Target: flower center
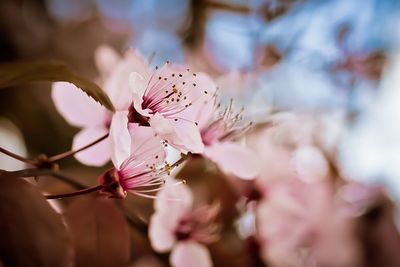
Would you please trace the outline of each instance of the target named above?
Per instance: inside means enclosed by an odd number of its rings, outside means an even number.
[[[204,243],[210,243],[215,241],[218,237],[218,226],[214,221],[217,214],[219,210],[219,206],[210,206],[206,205],[199,208],[189,213],[180,220],[176,228],[174,233],[176,239],[181,241],[186,240],[193,240]]]
[[[194,231],[194,226],[190,221],[186,219],[182,219],[179,223],[179,224],[176,231],[175,232],[176,239],[180,241],[187,240],[189,240],[193,231]]]
[[[184,70],[180,68],[172,66],[168,63],[160,69],[157,68],[150,79],[143,96],[142,109],[144,110],[148,110],[150,114],[160,113],[166,118],[175,118],[180,119],[180,114],[184,111],[192,106],[193,104],[209,94],[208,88],[202,88],[202,81],[203,77],[199,77],[197,74],[192,72],[188,69]]]
[[[127,194],[127,193],[121,185],[119,181],[119,177],[117,172],[114,168],[105,172],[99,179],[99,184],[103,185],[103,190],[102,188],[101,193],[103,193],[107,195],[111,198],[125,198]]]
[[[128,116],[128,121],[131,123],[137,123],[141,126],[150,126],[149,121],[149,117],[144,116],[137,112],[135,108],[134,107],[133,103],[132,103],[129,108],[128,111],[129,111]]]
[[[201,130],[201,134],[204,145],[210,145],[216,141],[220,141],[231,140],[238,137],[248,130],[252,123],[244,125],[242,119],[242,114],[245,108],[243,108],[238,112],[233,111],[233,102],[231,99],[230,105],[217,115],[217,116],[209,125]],[[217,114],[220,107],[220,103],[214,109]]]

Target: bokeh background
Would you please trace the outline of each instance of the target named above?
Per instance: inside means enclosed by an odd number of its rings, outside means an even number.
[[[343,131],[343,136],[335,146],[340,167],[347,178],[368,183],[384,185],[392,199],[399,204],[400,198],[400,58],[400,1],[394,0],[217,0],[114,0],[1,0],[0,5],[0,62],[31,61],[64,61],[80,75],[95,80],[98,75],[94,62],[94,51],[100,44],[109,44],[122,54],[129,47],[138,48],[155,66],[167,60],[188,64],[197,71],[205,71],[223,85],[222,96],[228,98],[234,96],[246,108],[247,116],[254,121],[261,121],[274,111],[325,112],[331,115],[326,121],[333,136],[336,131]],[[20,154],[33,157],[41,153],[52,155],[70,149],[73,135],[79,130],[68,125],[57,112],[51,100],[49,83],[33,83],[18,87],[0,90],[0,145]],[[64,160],[61,167],[87,179],[88,184],[96,179],[100,169],[83,166],[72,158]],[[0,169],[20,169],[23,165],[0,155]],[[54,191],[66,190],[65,185],[55,184],[49,179],[41,182]],[[136,200],[147,205],[152,205],[146,200]]]

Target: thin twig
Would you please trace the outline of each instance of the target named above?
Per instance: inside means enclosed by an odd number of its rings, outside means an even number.
[[[9,156],[15,159],[23,162],[28,164],[35,165],[35,161],[31,160],[16,154],[2,147],[0,147],[0,152]]]
[[[242,5],[234,5],[216,2],[217,1],[205,1],[204,4],[208,7],[216,9],[218,9],[226,11],[241,13],[246,14],[251,12],[252,11],[249,7]]]
[[[68,193],[51,195],[45,195],[46,199],[57,199],[69,197],[77,196],[86,194],[94,192],[99,191],[105,186],[101,185],[98,185],[92,187]]]
[[[48,158],[47,161],[48,162],[52,163],[67,157],[75,155],[75,154],[93,146],[107,138],[109,135],[109,133],[108,133],[103,136],[92,142],[76,150],[73,150],[62,153]]]
[[[0,147],[0,153],[6,154],[7,155],[17,160],[21,161],[25,163],[39,167],[40,169],[44,167],[47,168],[57,161],[58,161],[67,157],[75,155],[77,153],[87,149],[88,148],[95,145],[100,142],[107,138],[109,136],[109,132],[103,136],[92,142],[76,150],[72,150],[58,154],[48,158],[44,155],[43,159],[39,157],[37,160],[33,160],[23,157],[12,152],[2,147]]]
[[[26,169],[17,171],[7,172],[15,177],[21,177],[19,178],[27,177],[48,176],[52,176],[64,182],[69,184],[74,187],[80,189],[80,190],[74,192],[62,194],[54,195],[44,195],[48,199],[56,199],[60,198],[69,197],[85,194],[101,190],[105,186],[99,185],[93,187],[87,188],[85,186],[78,182],[59,172],[47,169],[29,168],[31,169]]]
[[[53,170],[34,168],[30,168],[21,170],[16,171],[12,171],[8,173],[12,175],[14,175],[13,176],[22,178],[27,177],[33,177],[42,176],[51,175],[52,171]]]
[[[82,189],[86,188],[86,186],[78,182],[61,172],[48,169],[28,168],[30,169],[26,169],[17,171],[7,172],[10,174],[16,177],[21,177],[19,178],[28,177],[49,176],[51,176],[72,186],[78,189]]]

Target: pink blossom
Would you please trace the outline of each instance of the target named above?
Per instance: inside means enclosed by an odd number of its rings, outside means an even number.
[[[320,147],[325,147],[325,154],[330,152],[328,143],[331,141],[326,140],[321,140],[320,135],[327,132],[329,128],[321,122],[324,116],[318,116],[314,114],[308,114],[278,113],[271,116],[265,127],[261,127],[247,135],[247,144],[256,152],[259,159],[263,163],[259,174],[255,182],[260,191],[272,184],[278,181],[293,179],[299,179],[306,182],[312,182],[327,179],[329,175],[329,165]]]
[[[360,249],[355,228],[355,221],[350,217],[342,202],[337,199],[334,188],[328,181],[311,183],[306,183],[295,179],[273,183],[270,188],[268,195],[259,204],[257,208],[257,227],[262,248],[261,253],[266,262],[278,266],[301,267],[318,266],[347,267],[360,266]]]
[[[202,73],[194,73],[187,69],[167,63],[162,67],[153,71],[135,72],[130,75],[130,85],[133,92],[133,103],[130,108],[129,121],[141,124],[145,126],[149,125],[164,139],[171,145],[184,153],[190,152],[195,153],[200,153],[203,149],[203,145],[195,116],[194,110],[205,101],[211,98],[216,88],[214,84],[208,76]]]
[[[106,187],[102,191],[113,197],[125,197],[127,192],[146,197],[153,197],[152,193],[156,193],[164,185],[169,169],[165,163],[166,154],[164,148],[164,143],[154,132],[151,127],[141,127],[136,124],[129,124],[129,130],[132,134],[131,147],[129,152],[130,156],[125,160],[120,162],[116,162],[115,168],[108,171],[100,178],[100,183]]]
[[[260,168],[260,162],[253,151],[246,147],[242,146],[233,140],[242,135],[250,127],[251,123],[247,124],[243,124],[242,119],[242,115],[243,109],[237,113],[233,110],[232,101],[229,106],[221,111],[220,105],[215,104],[216,95],[213,101],[206,102],[198,111],[198,121],[201,132],[202,141],[205,147],[202,155],[216,163],[222,170],[244,179],[253,179],[259,174]]]
[[[52,95],[53,100],[57,109],[71,125],[82,128],[82,129],[74,138],[72,148],[74,150],[82,147],[108,133],[111,125],[110,137],[101,142],[75,155],[78,160],[87,165],[99,166],[103,165],[112,157],[114,161],[120,161],[126,159],[129,155],[130,138],[127,125],[127,119],[122,118],[127,116],[129,107],[132,101],[132,95],[128,84],[129,74],[136,71],[142,71],[147,68],[147,64],[143,58],[136,52],[128,50],[122,59],[113,49],[103,46],[97,49],[95,54],[96,56],[95,60],[102,75],[100,79],[107,94],[110,98],[117,112],[113,114],[78,89],[73,84],[65,82],[57,82],[53,84]]]
[[[259,175],[255,181],[256,185],[263,191],[264,187],[276,181],[286,180],[288,179],[297,178],[295,166],[291,164],[292,154],[288,147],[279,144],[273,139],[275,135],[269,128],[265,130],[260,130],[248,136],[248,145],[256,151],[260,160],[263,164]]]
[[[101,81],[116,110],[114,114],[110,113],[77,90],[71,90],[74,85],[66,83],[54,83],[53,98],[60,113],[73,125],[84,128],[74,139],[74,149],[91,142],[96,137],[109,131],[109,138],[102,142],[76,155],[84,163],[92,165],[101,165],[108,161],[110,155],[115,165],[129,157],[130,137],[128,129],[128,123],[137,123],[142,126],[151,126],[159,136],[171,145],[185,153],[189,152],[200,153],[203,149],[203,144],[192,109],[208,99],[215,92],[215,87],[210,78],[202,73],[196,74],[180,67],[167,63],[162,68],[151,71],[146,61],[137,51],[128,50],[122,59],[108,47],[101,47],[96,53],[96,61],[102,74]]]
[[[163,252],[172,251],[170,258],[171,265],[178,267],[196,266],[201,267],[213,266],[208,250],[204,245],[216,241],[218,228],[213,222],[219,209],[217,206],[202,206],[196,209],[192,210],[193,195],[187,186],[183,185],[173,186],[175,185],[168,185],[160,191],[155,201],[155,212],[151,218],[149,229],[149,235],[152,247],[159,252]]]

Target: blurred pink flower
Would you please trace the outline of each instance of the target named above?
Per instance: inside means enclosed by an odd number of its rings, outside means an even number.
[[[113,197],[125,197],[127,192],[146,197],[155,197],[151,194],[158,192],[165,183],[165,178],[169,171],[164,162],[166,155],[163,142],[154,132],[151,127],[141,127],[136,124],[129,124],[129,130],[132,134],[130,155],[126,160],[117,163],[114,168],[106,172],[100,179],[100,183],[106,187],[102,191]]]
[[[96,50],[95,59],[101,74],[100,81],[116,109],[116,113],[114,115],[78,89],[73,84],[65,82],[59,82],[53,83],[52,96],[54,102],[57,109],[70,124],[77,127],[83,128],[74,138],[72,148],[74,150],[80,148],[105,135],[111,126],[110,136],[101,142],[75,155],[78,160],[87,165],[100,166],[105,164],[111,157],[114,162],[118,162],[129,157],[130,137],[127,125],[128,121],[127,119],[128,109],[132,101],[132,95],[129,86],[129,74],[132,72],[142,71],[147,68],[147,64],[144,59],[137,53],[129,49],[122,59],[112,48],[105,46],[101,46]]]
[[[355,227],[355,221],[348,214],[344,208],[344,203],[337,199],[333,186],[328,182],[305,183],[296,179],[273,183],[270,187],[268,195],[259,204],[257,208],[257,227],[262,249],[261,253],[266,262],[270,263],[274,266],[308,267],[313,266],[348,267],[360,266],[361,254]]]
[[[258,190],[262,192],[265,188],[278,181],[294,179],[299,179],[305,182],[315,182],[321,180],[327,179],[329,175],[329,166],[325,154],[329,156],[334,155],[335,151],[332,144],[338,142],[340,133],[332,129],[330,123],[337,123],[337,120],[332,119],[329,123],[325,121],[328,117],[333,117],[325,114],[303,113],[298,114],[286,112],[281,112],[270,116],[270,121],[266,123],[264,127],[258,126],[257,130],[253,131],[246,136],[247,143],[257,154],[259,161],[263,162],[260,173],[255,182]],[[320,150],[324,148],[324,153]]]
[[[204,102],[199,108],[197,112],[197,119],[200,129],[201,136],[204,147],[202,155],[214,162],[224,171],[244,179],[253,179],[259,174],[260,168],[260,162],[255,153],[248,148],[243,146],[236,142],[234,142],[236,138],[241,137],[246,130],[250,127],[251,123],[243,126],[242,119],[243,108],[240,112],[233,111],[232,100],[230,105],[221,111],[220,104],[216,104],[216,95],[214,95],[213,101]]]
[[[171,145],[184,153],[190,152],[199,153],[203,151],[203,145],[193,110],[204,101],[209,101],[216,90],[214,83],[206,74],[200,73],[194,73],[189,70],[179,66],[174,66],[168,62],[162,67],[152,72],[148,70],[143,70],[143,72],[135,72],[130,75],[130,85],[133,92],[133,103],[130,108],[129,121],[138,123],[142,125],[149,125],[164,139]]]
[[[171,265],[177,267],[203,267],[212,266],[212,262],[208,250],[203,244],[207,244],[216,241],[218,228],[213,222],[219,210],[219,206],[202,206],[196,209],[192,210],[193,196],[189,188],[184,185],[167,185],[159,192],[155,202],[155,212],[151,218],[149,229],[149,235],[152,247],[158,252],[166,252],[172,250],[170,261]]]

